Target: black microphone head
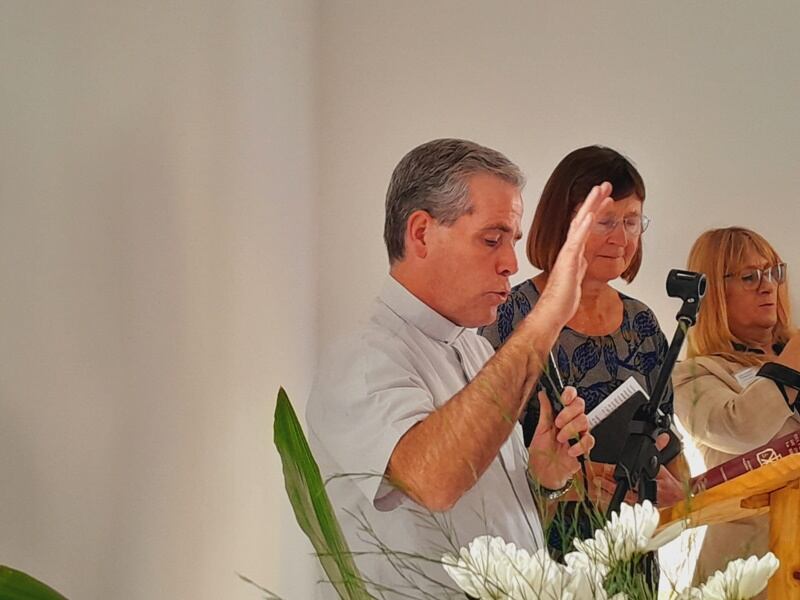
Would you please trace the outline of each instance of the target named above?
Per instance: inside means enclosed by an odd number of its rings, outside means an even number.
[[[685,301],[698,302],[704,297],[707,287],[707,280],[704,274],[695,272],[674,269],[669,272],[667,279],[666,286],[667,293],[670,297],[679,298]]]

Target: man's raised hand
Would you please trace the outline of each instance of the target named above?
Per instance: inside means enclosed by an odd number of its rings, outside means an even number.
[[[594,186],[572,220],[567,236],[553,267],[547,278],[547,284],[539,302],[553,319],[565,323],[573,316],[578,307],[580,300],[581,285],[586,271],[587,262],[584,256],[586,243],[596,216],[610,206],[613,201],[611,197],[612,187],[610,183],[605,182],[600,185]]]

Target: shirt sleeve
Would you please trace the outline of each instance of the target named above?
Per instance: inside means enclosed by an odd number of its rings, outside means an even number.
[[[433,397],[416,371],[406,349],[398,342],[387,339],[368,343],[363,340],[356,348],[345,352],[341,349],[327,358],[320,370],[325,375],[319,378],[312,393],[307,414],[309,427],[317,442],[331,460],[333,472],[326,475],[349,477],[376,508],[379,500],[394,490],[390,486],[382,485],[390,457],[399,439],[413,426],[435,410]]]
[[[675,392],[675,410],[682,423],[693,438],[712,449],[734,455],[742,454],[768,442],[775,436],[792,413],[774,383],[764,378],[759,378],[742,390],[735,389],[724,380],[730,376],[722,367],[692,360],[680,365],[674,378]]]

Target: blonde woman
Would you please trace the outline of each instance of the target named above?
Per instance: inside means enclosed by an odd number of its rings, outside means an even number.
[[[792,326],[786,278],[787,266],[776,251],[762,236],[746,228],[732,227],[707,231],[698,238],[690,252],[688,269],[707,274],[708,290],[699,313],[697,325],[688,332],[688,358],[676,367],[673,374],[676,414],[693,438],[704,458],[708,469],[779,437],[800,429],[800,419],[795,408],[797,391],[756,375],[763,364],[772,362],[800,372],[800,337]],[[709,527],[696,569],[696,578],[702,580],[734,558],[768,551],[768,523],[766,515]]]

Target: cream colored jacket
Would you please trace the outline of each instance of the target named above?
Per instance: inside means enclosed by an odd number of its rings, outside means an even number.
[[[800,429],[800,419],[787,405],[776,384],[766,379],[748,377],[747,367],[720,356],[705,356],[684,361],[676,365],[673,374],[675,401],[675,414],[692,437],[703,457],[707,468],[711,468],[779,437]],[[729,560],[754,554],[763,555],[768,549],[768,523],[766,515],[726,524],[712,526],[708,529],[695,573],[695,581],[702,582],[717,569],[723,569]],[[767,597],[764,593],[757,598]]]

